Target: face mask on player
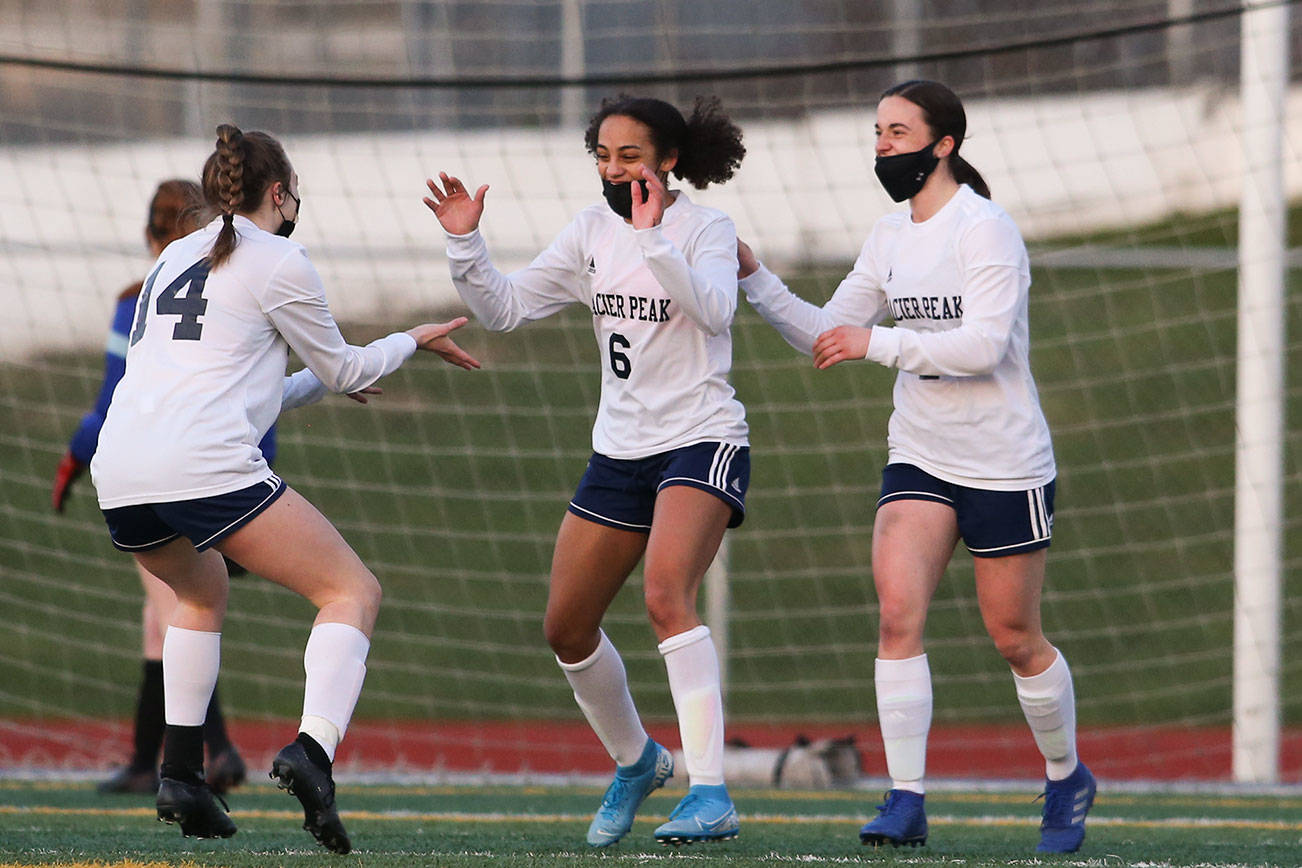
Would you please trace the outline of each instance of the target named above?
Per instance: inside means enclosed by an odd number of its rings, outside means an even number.
[[[932,153],[940,138],[920,150],[908,153],[876,158],[875,165],[875,172],[885,190],[894,202],[900,202],[913,197],[921,190],[929,176],[939,163],[939,158]]]
[[[296,226],[296,221],[301,209],[301,199],[297,198],[286,186],[285,191],[287,196],[295,201],[295,219],[293,220],[286,218],[281,210],[281,206],[277,205],[277,210],[282,218],[282,222],[275,231],[276,235],[287,238],[290,237]]]
[[[631,183],[614,183],[603,177],[603,194],[610,208],[624,219],[631,219],[633,202],[631,190]],[[644,203],[648,195],[646,180],[639,180]]]

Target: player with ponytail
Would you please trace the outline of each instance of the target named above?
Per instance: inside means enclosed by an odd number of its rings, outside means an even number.
[[[204,779],[201,723],[216,681],[229,580],[222,555],[310,600],[319,609],[304,652],[306,679],[299,736],[276,755],[271,775],[300,799],[307,828],[328,849],[345,854],[352,846],[335,807],[332,760],[358,700],[381,593],[379,583],[324,515],[273,473],[257,444],[281,411],[318,400],[328,391],[363,397],[420,347],[466,369],[479,365],[446,336],[466,320],[416,326],[359,347],[345,343],[327,305],[321,280],[302,246],[287,239],[299,215],[298,179],[281,145],[269,135],[224,124],[202,174],[204,200],[216,219],[164,248],[142,288],[128,342],[126,370],[109,407],[91,470],[112,541],[172,588],[177,598],[162,649],[166,728],[157,811],[160,819],[179,823],[185,836],[228,837],[237,831]],[[288,378],[284,376],[290,349],[308,365]]]
[[[479,227],[487,186],[470,196],[460,180],[445,174],[426,182],[432,197],[425,200],[446,232],[453,282],[464,301],[489,331],[508,331],[577,303],[590,309],[602,359],[601,401],[593,431],[593,453],[561,525],[554,550],[544,632],[582,710],[616,765],[615,776],[587,833],[590,846],[610,846],[626,834],[643,799],[674,773],[671,753],[648,737],[629,691],[623,661],[601,626],[603,615],[631,572],[645,557],[644,600],[668,673],[690,784],[688,794],[654,835],[664,844],[735,838],[740,825],[723,777],[723,720],[718,661],[710,634],[696,613],[697,592],[727,528],[741,524],[750,470],[745,412],[728,381],[732,358],[730,328],[736,307],[736,233],[728,215],[693,203],[683,191],[668,189],[670,173],[700,188],[730,179],[745,153],[740,132],[714,99],[698,99],[689,119],[661,99],[622,96],[604,102],[584,134],[606,200],[586,207],[529,266],[506,276],[493,267]]]
[[[171,588],[136,564],[145,595],[142,611],[142,673],[133,728],[133,753],[130,761],[97,787],[100,793],[156,793],[159,787],[158,757],[164,736],[162,654],[163,635],[176,600]],[[104,376],[95,405],[82,419],[57,470],[51,498],[55,511],[63,512],[76,480],[82,475],[93,456],[110,400],[125,369],[125,357],[132,318],[143,282],[138,281],[119,294],[105,356]],[[168,244],[196,229],[202,196],[198,183],[184,178],[161,181],[150,200],[145,228],[145,244],[155,259]],[[243,782],[246,772],[244,762],[229,738],[215,689],[202,730],[208,755],[206,778],[212,788],[220,793]],[[275,449],[275,428],[271,428],[258,446],[271,463]]]
[[[1052,533],[1056,468],[1049,430],[1030,369],[1028,303],[1031,278],[1026,246],[1014,221],[994,202],[982,176],[958,154],[966,133],[966,117],[960,98],[943,84],[915,79],[885,90],[877,106],[876,174],[891,198],[910,207],[879,218],[850,273],[822,308],[796,296],[741,243],[739,276],[748,301],[797,349],[813,356],[817,369],[867,359],[898,370],[888,437],[889,454],[873,529],[872,574],[881,607],[874,684],[891,787],[877,817],[859,831],[864,844],[921,844],[929,836],[924,807],[926,742],[932,716],[932,682],[923,640],[927,608],[960,539],[973,556],[977,597],[986,630],[1011,670],[1016,694],[1045,764],[1046,780],[1039,852],[1073,852],[1081,846],[1096,781],[1076,753],[1074,687],[1066,660],[1042,633],[1040,603]]]

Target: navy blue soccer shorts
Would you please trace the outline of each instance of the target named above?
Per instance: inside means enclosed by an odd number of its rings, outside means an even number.
[[[657,493],[665,487],[679,485],[701,489],[721,499],[733,509],[729,527],[739,527],[745,516],[745,495],[748,487],[750,467],[748,447],[710,441],[683,447],[642,459],[632,460],[615,459],[596,453],[592,455],[568,510],[579,517],[614,528],[636,532],[650,533]]]
[[[238,491],[196,499],[126,506],[103,510],[113,544],[119,551],[138,552],[156,549],[182,536],[189,538],[197,551],[203,551],[241,528],[272,504],[287,488],[279,477],[273,475],[263,481]]]
[[[972,488],[943,481],[910,464],[892,463],[884,467],[879,505],[898,500],[925,500],[944,504],[953,508],[957,515],[959,534],[972,556],[990,558],[1030,552],[1050,546],[1053,525],[1055,482],[1051,480],[1046,486],[1020,491],[1001,491]]]

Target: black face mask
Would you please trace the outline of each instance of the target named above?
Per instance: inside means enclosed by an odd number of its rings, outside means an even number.
[[[296,220],[301,209],[301,200],[286,188],[285,192],[288,197],[294,199],[296,207],[296,216],[295,220],[286,219],[278,204],[277,210],[282,218],[282,222],[275,231],[276,235],[287,238],[292,234],[296,226]]]
[[[633,202],[631,190],[631,183],[614,183],[603,177],[603,194],[610,208],[617,214],[626,220],[631,219]],[[639,179],[643,201],[647,201],[648,193],[647,182]]]
[[[875,163],[875,172],[885,190],[894,202],[900,202],[913,197],[921,190],[929,176],[939,163],[939,158],[933,154],[933,149],[940,139],[917,151],[884,157],[877,157]]]

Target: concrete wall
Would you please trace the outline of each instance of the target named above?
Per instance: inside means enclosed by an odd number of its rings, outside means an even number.
[[[577,130],[498,129],[477,132],[322,135],[284,140],[302,182],[303,220],[297,234],[322,273],[337,317],[406,327],[412,310],[445,308],[456,301],[447,276],[440,228],[421,202],[424,178],[442,169],[459,175],[468,185],[491,184],[483,229],[499,267],[517,267],[546,245],[577,209],[599,198],[599,184]],[[962,153],[985,174],[997,200],[1014,216],[1028,238],[1042,238],[1155,219],[1168,214],[1234,205],[1241,180],[1240,135],[1253,135],[1255,124],[1239,119],[1237,93],[1211,88],[1093,93],[1077,99],[999,100],[969,103],[969,136]],[[212,144],[207,140],[177,139],[108,146],[0,147],[0,351],[7,360],[45,349],[102,345],[113,300],[121,288],[149,270],[142,236],[147,201],[158,179],[196,175]],[[747,123],[748,156],[738,177],[723,187],[688,194],[733,216],[741,236],[779,270],[805,262],[850,263],[877,217],[894,206],[881,191],[873,174],[873,115],[867,106],[863,112],[814,114],[799,122]],[[1296,196],[1302,183],[1302,89],[1292,92],[1285,145],[1289,194]]]

